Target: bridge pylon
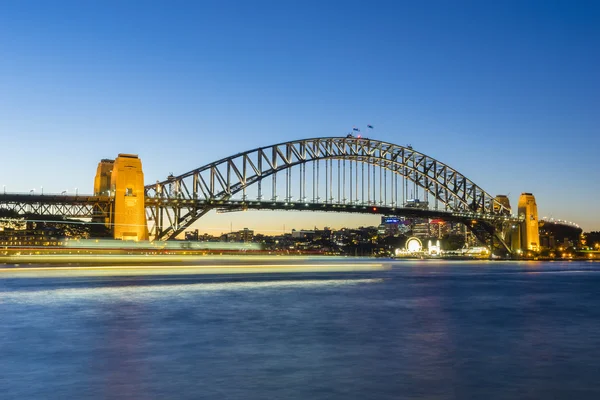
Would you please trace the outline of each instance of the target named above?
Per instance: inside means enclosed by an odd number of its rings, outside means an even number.
[[[115,161],[104,159],[99,163],[94,184],[94,195],[110,195],[113,199],[113,207],[108,215],[100,215],[95,217],[96,222],[102,222],[112,230],[114,239],[127,240],[148,240],[148,232],[145,213],[145,195],[144,180],[141,160],[137,155],[129,154],[119,154]]]
[[[532,193],[522,193],[519,199],[518,208],[518,215],[524,218],[521,224],[521,249],[524,251],[531,251],[535,252],[539,251],[539,246],[540,242],[539,237],[539,224],[536,200]]]

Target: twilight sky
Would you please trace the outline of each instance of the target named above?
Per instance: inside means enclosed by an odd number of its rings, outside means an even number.
[[[370,137],[414,148],[454,167],[492,194],[508,194],[514,207],[521,191],[535,194],[540,215],[575,221],[585,230],[600,230],[600,185],[598,156],[600,149],[600,1],[213,1],[51,1],[5,0],[0,3],[0,130],[2,162],[0,183],[9,192],[63,192],[91,193],[97,161],[124,153],[140,154],[147,183],[186,172],[220,158],[257,147],[300,138],[345,135],[354,127],[376,126]],[[378,224],[378,217],[301,213],[248,212],[208,215],[199,225],[200,230],[216,234],[246,227],[266,232],[327,226],[339,227]]]

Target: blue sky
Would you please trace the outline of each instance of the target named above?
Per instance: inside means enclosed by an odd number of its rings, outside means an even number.
[[[76,191],[90,193],[98,160],[132,152],[141,156],[147,183],[188,171],[222,157],[264,145],[307,137],[343,136],[355,126],[374,125],[373,138],[413,147],[458,169],[490,193],[508,193],[514,206],[521,192],[534,192],[540,214],[573,221],[587,230],[600,230],[598,155],[600,144],[600,3],[580,1],[435,1],[413,2],[391,1],[7,1],[0,2],[0,131],[3,165],[0,182],[9,191]],[[209,216],[203,224],[205,230],[224,231],[246,227],[267,230],[320,227],[328,221],[334,226],[378,223],[373,217],[331,216],[286,213],[282,218],[258,212]]]

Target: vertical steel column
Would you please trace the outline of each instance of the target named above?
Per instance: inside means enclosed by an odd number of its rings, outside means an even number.
[[[332,204],[334,199],[333,196],[333,159],[330,159],[329,162],[329,189],[330,201]]]
[[[343,167],[342,171],[343,177],[342,185],[343,195],[343,199],[342,201],[344,205],[346,202],[345,184],[346,180],[346,176],[345,161],[346,161],[345,156],[344,157],[342,160]]]
[[[231,193],[231,164],[229,163],[227,163],[227,167],[226,178],[227,179],[226,186],[226,192],[230,197]]]
[[[356,159],[355,162],[355,196],[356,196],[355,200],[355,204],[357,204],[359,203],[359,199],[358,182],[358,159]]]
[[[198,197],[198,186],[199,188],[198,176],[199,172],[195,172],[193,175],[193,188],[192,193],[193,199],[197,199]]]
[[[341,178],[340,180],[341,169],[340,167],[341,161],[342,160],[338,159],[338,177],[337,181],[338,187],[338,204],[342,203],[341,202],[341,193],[340,195],[341,187]]]
[[[316,170],[317,168],[316,179],[316,199],[318,203],[320,200],[319,191],[319,187],[320,165],[320,161],[321,160],[317,159]]]
[[[417,172],[415,171],[414,188],[414,198],[417,199],[419,198],[418,189],[417,181],[418,177]]]
[[[398,180],[397,165],[396,168],[396,173],[394,174],[395,186],[395,199],[394,204],[395,202],[395,207],[398,207]]]
[[[379,190],[380,188],[379,204],[382,205],[383,203],[383,186],[382,181],[383,173],[381,165],[379,167]]]
[[[288,202],[290,201],[290,193],[289,186],[290,178],[289,180],[290,169],[288,168],[286,168],[286,177],[285,188],[286,194],[285,201]]]
[[[302,166],[303,166],[302,171],[303,176],[302,177],[303,197],[303,201],[306,201],[307,196],[306,195],[306,163],[303,163]]]
[[[245,155],[242,159],[243,165],[242,164],[243,172],[243,188],[242,199],[245,201],[247,198],[246,190],[247,184],[247,166],[246,157]]]
[[[372,170],[373,170],[372,174],[373,174],[372,184],[373,194],[373,204],[377,204],[376,197],[376,166],[374,163]]]
[[[298,181],[299,185],[299,201],[305,202],[304,201],[304,199],[302,189],[302,184],[303,186],[302,179],[302,170],[304,163],[300,163],[298,171],[299,171],[299,177]]]
[[[288,181],[289,193],[289,201],[292,201],[294,197],[293,194],[293,189],[292,185],[293,175],[292,177],[293,172],[292,167],[288,167],[289,174],[288,178],[289,182]]]
[[[364,192],[364,163],[365,162],[361,163],[361,202],[364,206],[365,203]]]
[[[349,187],[349,193],[350,203],[348,204],[352,204],[353,202],[353,187],[352,178],[353,180],[352,167],[353,163],[351,159],[349,161],[350,168],[349,175],[350,184]]]
[[[272,182],[272,201],[277,201],[277,172],[275,172],[273,173]]]
[[[384,201],[384,205],[387,205],[387,168],[384,168]]]
[[[315,203],[316,183],[316,168],[314,160],[312,163],[312,203]]]
[[[161,235],[163,234],[164,220],[163,210],[162,207],[160,211],[159,222],[159,227],[157,230],[157,237],[163,236]],[[113,228],[114,230],[114,226],[113,224]]]
[[[404,170],[404,175],[403,194],[403,207],[406,203],[408,194],[408,170],[405,165]]]
[[[259,173],[258,186],[258,196],[257,200],[260,201],[262,200],[262,178],[261,180],[263,170],[262,169],[262,157],[260,153],[258,155],[258,163],[257,161]]]
[[[273,176],[272,184],[273,184],[272,190],[273,196],[273,201],[277,202],[277,172],[278,168],[277,159],[277,154],[276,147],[272,147],[271,163],[274,171]]]
[[[154,226],[155,234],[155,238],[159,237],[159,236],[162,232],[162,225],[163,221],[162,214],[162,210],[159,204],[157,203],[155,211],[155,228]],[[110,213],[111,217],[109,221],[110,227],[112,232],[113,228],[112,223],[113,219],[112,215],[114,210],[113,209],[113,204],[112,202],[110,208],[111,212]]]
[[[370,206],[371,202],[371,160],[369,157],[367,165],[367,186],[368,200],[367,202]]]
[[[329,203],[328,202],[328,195],[329,191],[328,186],[329,173],[328,166],[328,161],[330,161],[326,159],[325,162],[325,204]]]
[[[394,201],[394,172],[393,167],[394,169],[394,165],[392,162],[390,165],[392,169],[391,171],[390,180],[391,194],[390,198],[391,202],[391,206],[394,207],[395,202]]]

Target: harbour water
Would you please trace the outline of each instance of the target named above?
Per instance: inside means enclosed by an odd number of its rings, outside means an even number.
[[[51,278],[0,278],[0,399],[496,399],[600,399],[600,262],[442,262],[426,260],[392,262],[389,270],[365,271],[232,274],[61,277]]]

